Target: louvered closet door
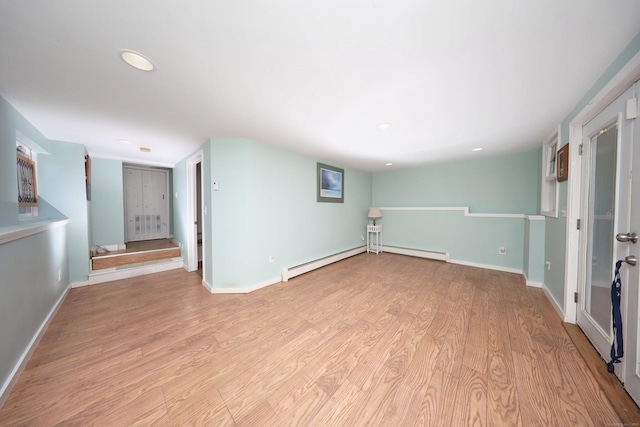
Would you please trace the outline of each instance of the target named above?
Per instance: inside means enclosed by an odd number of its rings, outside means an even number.
[[[169,237],[168,171],[129,167],[124,168],[125,176],[125,205],[127,229],[127,241],[149,240]]]

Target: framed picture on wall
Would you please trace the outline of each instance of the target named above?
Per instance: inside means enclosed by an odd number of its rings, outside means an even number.
[[[320,163],[317,163],[317,202],[323,202],[344,203],[344,170],[340,168],[335,167]]]
[[[91,160],[89,154],[85,155],[85,173],[86,195],[86,199],[91,202]]]
[[[564,181],[568,179],[568,171],[569,163],[568,164],[569,157],[569,144],[565,144],[557,153],[557,181],[559,182]]]

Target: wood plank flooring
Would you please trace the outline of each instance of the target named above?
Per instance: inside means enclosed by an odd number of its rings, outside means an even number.
[[[362,254],[282,283],[246,295],[210,294],[200,285],[201,276],[177,270],[71,290],[0,413],[0,425],[64,425],[101,426],[158,425],[162,426],[211,425],[267,426],[272,425],[349,426],[353,425],[426,426],[594,426],[623,425],[562,326],[561,321],[540,290],[527,288],[519,275],[384,253]]]

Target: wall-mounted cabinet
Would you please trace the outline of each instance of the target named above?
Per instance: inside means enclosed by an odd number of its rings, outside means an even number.
[[[542,171],[541,175],[542,179],[541,186],[541,213],[546,216],[558,218],[558,200],[557,177],[556,173],[557,169],[557,154],[560,141],[560,124],[557,128],[543,144],[542,151]]]

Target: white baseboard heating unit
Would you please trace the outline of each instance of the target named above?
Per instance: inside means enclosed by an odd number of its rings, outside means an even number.
[[[360,247],[338,253],[312,261],[295,266],[282,269],[282,281],[286,283],[289,279],[316,269],[350,257],[362,253],[366,252],[366,246]]]
[[[397,247],[389,246],[384,246],[383,249],[384,252],[392,253],[423,258],[443,261],[447,262],[451,262],[450,253],[448,252],[438,252],[426,250],[418,249],[413,249]]]

